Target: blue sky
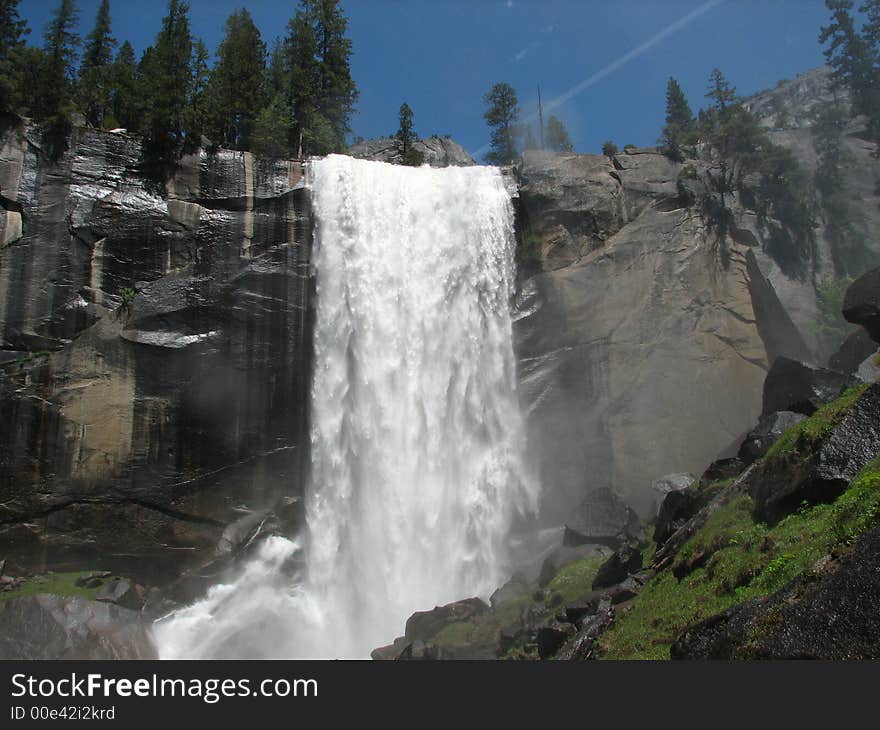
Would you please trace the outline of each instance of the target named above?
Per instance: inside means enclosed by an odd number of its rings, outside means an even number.
[[[361,93],[352,133],[368,138],[393,133],[397,125],[397,109],[405,99],[414,110],[416,130],[423,135],[450,134],[472,152],[481,150],[488,140],[482,95],[497,81],[506,81],[516,87],[525,116],[533,112],[539,83],[545,104],[568,93],[604,69],[608,72],[553,110],[567,125],[577,151],[598,152],[604,140],[640,145],[654,144],[663,124],[666,79],[671,75],[679,80],[695,110],[703,104],[707,76],[717,65],[742,94],[754,93],[824,62],[816,36],[828,17],[823,0],[467,0],[343,0],[353,44],[352,71]],[[295,0],[190,0],[192,28],[214,50],[221,39],[224,20],[235,7],[247,6],[268,43],[283,32],[296,6]],[[166,5],[162,0],[110,0],[115,37],[130,40],[139,53],[153,41]],[[33,30],[30,42],[37,42],[57,0],[21,0],[20,11]],[[99,0],[78,0],[82,35],[91,28]],[[642,52],[630,53],[649,43]]]

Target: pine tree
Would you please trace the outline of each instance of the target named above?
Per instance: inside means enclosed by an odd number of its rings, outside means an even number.
[[[674,160],[680,161],[684,159],[684,148],[693,142],[695,123],[694,116],[682,89],[675,78],[670,77],[667,84],[666,101],[666,115],[665,124],[660,142],[663,146],[666,154]]]
[[[514,88],[506,83],[497,83],[484,95],[483,100],[488,107],[484,114],[484,118],[490,128],[490,141],[491,151],[485,155],[485,159],[489,164],[498,165],[512,164],[517,155],[517,147],[516,143],[519,129],[516,123],[519,117],[518,99]]]
[[[344,150],[346,134],[350,131],[349,122],[358,93],[350,72],[351,41],[346,37],[347,20],[339,7],[339,0],[301,0],[299,8],[288,26],[289,32],[287,42],[290,76],[290,98],[295,116],[294,142],[299,154],[325,154]]]
[[[569,135],[563,123],[556,116],[551,115],[546,122],[545,143],[546,148],[553,151],[564,152],[573,152],[573,147]]]
[[[188,16],[189,4],[181,0],[169,0],[167,13],[157,36],[155,46],[146,50],[139,67],[139,85],[144,101],[144,128],[145,138],[144,149],[146,173],[156,181],[164,181],[172,172],[185,135],[185,119],[192,80],[191,69],[192,41]]]
[[[79,38],[74,30],[78,21],[78,12],[74,0],[61,0],[44,32],[46,62],[37,93],[35,116],[41,121],[46,121],[61,136],[70,123],[70,118],[74,110],[73,102],[74,74]]]
[[[613,158],[614,156],[618,154],[618,146],[612,140],[608,140],[603,143],[602,150],[602,154],[609,158]]]
[[[218,49],[218,61],[210,76],[206,93],[206,105],[208,109],[208,135],[221,146],[237,149],[247,148],[256,117],[265,105],[263,82],[266,68],[265,63],[266,47],[248,11],[243,9],[232,13],[226,21],[225,35]]]
[[[422,153],[413,148],[413,143],[418,141],[418,136],[414,129],[413,122],[413,111],[405,101],[399,108],[399,127],[394,137],[400,142],[403,165],[418,166],[422,164],[424,160]]]
[[[110,128],[120,126],[132,132],[137,131],[139,127],[140,114],[137,84],[137,69],[134,49],[129,42],[125,41],[120,48],[110,70],[110,91],[109,95],[110,111],[111,118],[105,118],[105,124]]]
[[[251,141],[251,150],[258,155],[277,158],[287,158],[290,154],[290,136],[294,123],[293,114],[289,103],[283,94],[278,93],[273,96],[267,105],[260,111],[255,121]]]
[[[713,102],[715,111],[722,117],[726,114],[729,108],[736,101],[736,90],[730,84],[719,69],[715,68],[710,74],[709,85],[705,96]]]
[[[111,25],[109,0],[101,0],[93,29],[86,38],[79,78],[78,93],[80,104],[88,123],[96,127],[102,127],[109,104],[112,52],[117,43],[111,34]]]
[[[0,113],[14,110],[18,104],[18,91],[20,87],[21,55],[24,45],[23,37],[29,33],[26,22],[20,19],[18,13],[19,0],[0,0]]]
[[[185,121],[186,135],[186,147],[190,150],[196,149],[201,142],[201,138],[205,131],[207,124],[207,107],[206,96],[208,83],[210,75],[209,62],[209,53],[205,44],[202,40],[198,38],[193,44],[191,63],[191,85],[187,112]]]
[[[847,87],[851,90],[853,113],[867,115],[869,136],[880,139],[880,74],[877,69],[878,55],[876,40],[880,31],[880,7],[877,2],[868,2],[863,9],[869,14],[864,37],[858,33],[852,13],[853,0],[826,0],[826,6],[831,14],[829,25],[822,27],[819,36],[819,43],[827,46],[824,51],[827,63],[833,69],[832,80],[836,88]]]

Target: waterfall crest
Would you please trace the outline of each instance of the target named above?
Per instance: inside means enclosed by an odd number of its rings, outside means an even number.
[[[235,583],[214,587],[203,600],[157,623],[155,632],[162,656],[212,656],[367,657],[370,650],[399,634],[411,613],[472,595],[488,595],[509,573],[508,538],[516,517],[533,509],[538,494],[522,463],[524,433],[517,399],[510,305],[515,277],[512,206],[499,171],[494,168],[407,168],[335,155],[310,163],[308,179],[316,222],[314,261],[318,281],[314,369],[311,399],[311,475],[307,493],[306,576],[298,584],[286,585],[278,564],[300,547],[278,537],[268,541]]]

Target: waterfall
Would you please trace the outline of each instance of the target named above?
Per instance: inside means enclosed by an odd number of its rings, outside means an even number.
[[[213,587],[203,600],[160,621],[154,630],[162,656],[367,657],[370,650],[398,636],[411,613],[472,595],[486,596],[509,575],[509,536],[518,515],[532,511],[538,495],[522,464],[524,432],[517,399],[510,305],[514,287],[512,206],[499,171],[494,168],[407,168],[335,155],[309,163],[308,179],[317,227],[313,258],[318,282],[314,369],[311,398],[311,474],[307,492],[305,545],[278,538],[269,539],[235,582]],[[308,574],[298,583],[284,577],[283,562],[304,549]]]

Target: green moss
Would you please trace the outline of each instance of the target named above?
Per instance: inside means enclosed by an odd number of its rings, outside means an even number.
[[[13,598],[44,593],[69,596],[79,596],[92,600],[101,588],[86,588],[75,586],[76,580],[84,573],[80,572],[70,572],[68,573],[56,573],[35,577],[27,580],[14,590],[0,592],[0,601],[8,600]]]
[[[569,603],[577,600],[592,590],[592,583],[605,558],[600,556],[582,559],[562,568],[546,587],[546,595],[551,597],[555,594],[561,595],[561,600],[557,603]]]
[[[765,463],[770,464],[778,460],[812,454],[817,444],[827,438],[846,413],[865,391],[869,387],[867,383],[849,389],[839,399],[820,408],[809,418],[788,429],[768,451],[765,457]]]
[[[787,517],[772,528],[751,522],[751,498],[743,495],[722,507],[709,518],[704,526],[680,551],[679,563],[702,556],[707,558],[679,580],[669,571],[664,571],[648,582],[629,612],[621,614],[613,627],[602,638],[603,655],[608,658],[660,659],[669,657],[669,648],[675,637],[688,626],[746,600],[775,592],[799,576],[808,577],[817,562],[832,551],[852,543],[858,536],[880,523],[880,460],[880,456],[866,466],[834,503],[811,506]]]

